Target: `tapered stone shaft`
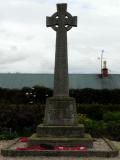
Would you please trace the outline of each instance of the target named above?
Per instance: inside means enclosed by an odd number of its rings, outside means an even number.
[[[55,66],[54,83],[54,96],[69,96],[69,92],[68,75],[68,65],[67,48],[67,32],[65,31],[61,31],[61,30],[57,32],[56,37],[56,49],[55,62]]]
[[[69,31],[73,26],[77,26],[77,18],[76,16],[72,16],[71,14],[67,12],[67,4],[63,4],[65,3],[61,4],[57,4],[57,12],[52,15],[51,17],[47,17],[46,21],[47,25],[47,27],[52,27],[56,32],[56,48],[55,61],[55,65],[54,82],[54,96],[69,96],[68,72],[68,64],[67,47],[67,31]]]

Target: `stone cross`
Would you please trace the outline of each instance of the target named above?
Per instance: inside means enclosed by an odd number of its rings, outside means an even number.
[[[59,4],[57,4],[57,12],[52,15],[51,17],[47,17],[46,19],[46,23],[47,27],[52,27],[56,32],[56,46],[55,61],[55,65],[54,82],[54,96],[69,96],[69,89],[68,68],[68,64],[67,47],[67,31],[69,31],[73,26],[76,27],[77,25],[77,18],[76,16],[72,16],[71,14],[67,12],[67,4],[63,3]]]

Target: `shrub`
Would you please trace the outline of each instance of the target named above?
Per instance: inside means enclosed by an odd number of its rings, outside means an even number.
[[[33,86],[32,88],[28,87],[25,87],[21,89],[14,89],[0,88],[0,104],[27,104],[31,102],[45,104],[46,100],[47,97],[51,97],[53,94],[53,90],[42,86]],[[85,89],[70,89],[70,96],[74,97],[75,98],[77,103],[82,104],[88,103],[89,104],[97,103],[100,104],[120,104],[120,89],[109,90],[105,89],[100,90],[87,88]]]
[[[79,123],[83,123],[85,126],[86,132],[88,132],[95,136],[99,136],[105,134],[107,130],[107,123],[106,123],[103,121],[95,121],[86,117],[86,115],[80,114],[78,114],[77,118]]]
[[[120,121],[120,112],[109,112],[111,111],[108,112],[103,114],[103,120],[107,122],[110,121]]]
[[[16,133],[10,133],[12,134],[5,132],[0,132],[0,140],[8,140],[13,139],[18,137]]]
[[[88,118],[90,118],[96,120],[102,120],[103,118],[103,114],[104,114],[110,111],[111,112],[120,112],[120,105],[118,104],[112,105],[114,104],[105,104],[107,105],[103,104],[77,104],[77,113],[86,114]]]
[[[90,133],[94,136],[100,137],[101,136],[106,136],[115,140],[120,140],[120,120],[108,121],[106,122],[102,120],[101,121],[97,121],[87,118],[86,115],[80,114],[77,115],[78,122],[84,124],[85,126],[85,128],[86,132]]]
[[[44,111],[44,106],[40,105],[0,105],[0,128],[6,127],[7,128],[11,128],[17,130],[21,130],[26,127],[34,127],[32,128],[36,127],[37,124],[42,123],[43,119]]]
[[[71,89],[70,91],[70,95],[75,98],[77,103],[86,103],[93,104],[91,103],[107,104],[111,103],[112,104],[120,104],[120,89],[115,89],[111,90],[105,89],[100,90],[96,89],[84,88],[86,89]]]
[[[37,104],[23,104],[15,105],[3,104],[1,105],[0,106],[0,127],[4,127],[16,129],[20,129],[27,127],[29,128],[30,127],[34,128],[38,124],[43,122],[44,113],[45,105]],[[105,122],[115,120],[116,122],[117,118],[119,121],[120,105],[109,105],[91,104],[77,104],[77,112],[83,115],[83,117],[79,117],[84,119],[84,116],[85,114],[87,118],[97,121],[99,121],[103,119]],[[119,112],[114,115],[113,113],[115,112]],[[112,114],[112,117],[111,115]]]
[[[45,87],[37,86],[33,86],[32,88],[26,87],[25,87],[21,89],[14,89],[0,88],[0,104],[28,104],[32,102],[33,103],[37,104],[37,103],[41,104],[45,104],[46,100],[47,97],[52,96],[53,92],[51,89]]]
[[[118,121],[111,121],[107,122],[108,127],[107,125],[107,131],[112,138],[116,140],[119,140],[120,142],[120,120]]]

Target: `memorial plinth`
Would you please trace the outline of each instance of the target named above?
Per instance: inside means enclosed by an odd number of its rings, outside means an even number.
[[[52,27],[56,32],[56,42],[55,61],[54,82],[54,92],[53,97],[48,98],[46,102],[46,106],[44,119],[43,124],[38,126],[36,132],[36,134],[32,135],[29,139],[28,146],[40,145],[42,143],[50,144],[52,145],[73,146],[79,145],[88,147],[89,148],[93,146],[93,140],[91,136],[84,133],[84,125],[82,125],[78,124],[77,119],[76,120],[77,115],[75,99],[71,97],[69,97],[69,89],[68,68],[68,57],[67,36],[67,31],[69,31],[73,26],[76,27],[77,25],[77,18],[75,15],[74,17],[69,13],[67,11],[67,4],[57,4],[57,12],[52,15],[51,17],[47,17],[46,20],[47,27]]]

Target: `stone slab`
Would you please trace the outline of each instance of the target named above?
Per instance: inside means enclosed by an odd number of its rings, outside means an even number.
[[[81,124],[77,126],[45,126],[41,124],[37,126],[37,132],[36,132],[38,137],[44,136],[48,137],[52,137],[50,136],[55,137],[84,137],[84,129],[85,131],[84,126],[85,125]]]
[[[70,147],[78,145],[84,146],[90,148],[94,147],[93,146],[93,139],[89,134],[85,134],[84,138],[74,137],[76,138],[72,137],[37,137],[36,133],[35,135],[34,133],[30,138],[29,136],[28,146],[34,146],[39,145],[43,143],[44,143],[56,146],[68,146]]]
[[[43,124],[48,126],[50,125],[55,126],[53,125],[58,126],[69,126],[67,125],[71,126],[78,125],[77,120],[77,113],[76,108],[75,99],[71,97],[61,97],[57,96],[59,97],[52,97],[48,98],[46,102],[46,106],[44,120]]]
[[[21,145],[19,141],[20,140],[17,140],[13,143],[9,145],[5,148],[4,147],[1,151],[1,154],[6,157],[13,157],[22,156],[20,157],[25,156],[23,157],[32,156],[49,156],[47,157],[54,156],[64,156],[68,157],[72,156],[79,157],[108,157],[106,158],[114,157],[118,156],[119,152],[117,148],[115,147],[111,141],[105,139],[101,139],[102,143],[99,142],[99,140],[97,145],[94,144],[98,142],[94,142],[93,148],[92,149],[90,148],[86,151],[82,152],[84,151],[74,151],[70,150],[64,151],[46,150],[42,151],[24,150],[20,151],[22,150],[16,150],[16,147],[21,147]],[[23,147],[27,146],[26,145],[26,143],[22,143]],[[106,146],[106,147],[103,146],[107,145]]]

